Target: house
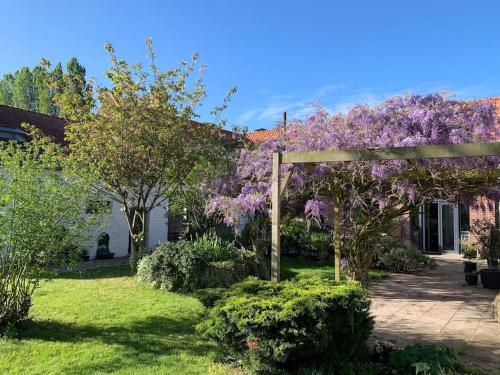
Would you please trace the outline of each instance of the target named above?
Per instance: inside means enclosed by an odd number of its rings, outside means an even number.
[[[394,233],[397,237],[415,244],[420,250],[428,252],[440,252],[449,251],[458,253],[460,249],[460,242],[469,238],[471,226],[474,221],[480,219],[486,219],[500,226],[500,215],[499,202],[482,197],[477,197],[470,205],[458,204],[441,200],[425,205],[402,217]],[[281,127],[273,129],[260,129],[247,134],[247,139],[252,142],[262,142],[275,139],[280,135]],[[500,125],[500,97],[481,99],[494,103],[496,107]]]
[[[65,119],[20,109],[8,106],[0,105],[0,140],[8,141],[13,140],[21,142],[27,141],[27,137],[21,126],[22,123],[28,123],[40,129],[43,133],[52,137],[54,141],[60,144],[64,144],[64,129],[67,123]],[[131,245],[131,239],[129,232],[127,220],[120,204],[115,201],[109,201],[110,209],[110,213],[105,219],[103,227],[97,229],[92,235],[92,239],[82,244],[91,257],[95,256],[97,245],[97,237],[102,232],[108,233],[109,237],[109,248],[117,257],[126,256],[130,253]],[[168,204],[166,203],[161,206],[154,208],[149,215],[149,233],[147,233],[147,249],[151,249],[158,244],[167,241],[168,233],[168,221],[167,217],[168,209]]]

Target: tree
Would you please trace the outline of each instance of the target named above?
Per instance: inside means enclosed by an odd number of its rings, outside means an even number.
[[[15,107],[27,110],[36,110],[35,102],[36,104],[35,93],[33,83],[32,75],[28,67],[23,67],[14,74],[14,80],[12,88],[12,105]]]
[[[85,80],[86,71],[85,69],[74,56],[67,64],[67,73],[62,75],[62,82],[55,82],[55,93],[54,97],[59,106],[59,115],[64,118],[71,119],[79,118],[85,115],[90,111],[94,104],[92,93],[93,86]],[[59,78],[60,73],[59,69],[55,72],[54,77]]]
[[[182,62],[178,68],[160,71],[156,63],[151,41],[147,40],[147,47],[151,63],[148,70],[140,64],[131,64],[119,59],[111,45],[105,45],[111,57],[112,66],[106,73],[111,82],[110,87],[98,87],[96,100],[101,104],[97,112],[79,111],[73,122],[68,126],[67,139],[72,156],[78,164],[80,173],[87,173],[95,178],[100,188],[123,206],[133,243],[130,260],[131,267],[134,271],[147,243],[148,215],[152,209],[172,198],[197,172],[201,165],[213,165],[225,156],[225,147],[218,125],[193,123],[196,108],[206,96],[203,80],[191,78],[199,56],[194,55],[191,62]],[[86,103],[95,102],[88,89]],[[191,81],[194,89],[187,89]],[[215,114],[221,113],[217,108]]]
[[[60,116],[60,108],[56,105],[57,100],[55,98],[59,95],[64,91],[64,74],[62,66],[60,62],[55,66],[53,70],[50,70],[50,62],[45,59],[41,59],[40,64],[46,71],[49,77],[49,90],[51,97],[53,101],[52,115],[56,116]]]
[[[0,104],[5,105],[11,106],[12,104],[12,99],[13,93],[12,93],[14,77],[12,74],[5,74],[1,80],[0,81]]]
[[[52,114],[53,110],[52,105],[52,97],[51,97],[48,85],[48,76],[45,70],[41,66],[36,66],[32,72],[34,93],[36,100],[36,108],[34,108],[35,111],[46,114]]]
[[[35,66],[31,72],[28,67],[24,67],[12,74],[6,74],[0,81],[0,104],[8,105],[55,116],[60,116],[71,118],[78,115],[77,111],[90,111],[92,104],[89,100],[88,90],[92,90],[92,85],[86,81],[85,75],[86,71],[74,56],[67,64],[67,73],[64,72],[60,62],[52,70],[49,60],[41,59],[39,65]]]
[[[302,151],[404,146],[435,144],[487,142],[494,139],[496,120],[494,108],[491,104],[480,102],[462,102],[447,100],[439,95],[395,97],[373,107],[361,104],[353,107],[348,113],[332,115],[320,108],[302,124],[290,125],[278,140],[267,142],[254,149],[240,151],[235,157],[237,165],[234,181],[238,181],[239,189],[236,194],[215,196],[207,208],[208,213],[218,210],[225,215],[227,223],[234,225],[242,222],[242,218],[261,212],[268,213],[270,208],[270,182],[272,153],[279,150],[290,151]],[[337,245],[347,259],[352,276],[363,283],[367,283],[367,272],[380,239],[381,233],[390,233],[397,219],[416,205],[420,205],[438,198],[452,200],[462,199],[473,194],[493,194],[486,189],[498,183],[492,170],[498,166],[498,158],[455,158],[438,160],[353,162],[319,164],[312,167],[297,165],[292,176],[292,182],[288,192],[289,199],[308,192],[313,198],[304,206],[308,218],[326,214],[321,198],[326,196],[334,203],[336,223]],[[283,166],[285,172],[290,166]]]
[[[41,275],[46,272],[49,265],[65,263],[77,258],[79,254],[75,243],[84,238],[89,228],[98,223],[98,214],[85,214],[85,209],[90,201],[101,200],[90,189],[88,184],[83,180],[67,173],[67,163],[60,148],[47,140],[38,139],[25,144],[3,143],[0,147],[0,163],[3,169],[0,178],[0,326],[9,323],[14,323],[27,317],[31,304],[31,297],[39,282]]]

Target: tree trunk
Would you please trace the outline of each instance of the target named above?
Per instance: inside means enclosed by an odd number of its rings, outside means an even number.
[[[137,270],[138,263],[143,256],[146,248],[147,240],[148,224],[147,217],[147,213],[137,213],[137,211],[133,211],[128,219],[130,231],[132,239],[132,242],[130,258],[130,266],[133,273],[135,274]]]

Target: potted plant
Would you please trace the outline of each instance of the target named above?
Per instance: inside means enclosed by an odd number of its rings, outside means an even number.
[[[500,289],[500,271],[498,268],[498,260],[500,257],[500,231],[493,223],[483,219],[482,221],[475,223],[476,238],[479,248],[480,257],[487,260],[488,268],[480,270],[481,282],[484,287],[488,289]]]
[[[90,260],[90,256],[88,255],[88,251],[86,249],[82,248],[80,248],[80,259],[84,262],[88,261]]]
[[[478,252],[476,246],[468,242],[468,243],[463,244],[462,247],[463,258],[468,260],[463,262],[464,264],[464,273],[468,273],[473,272],[477,270],[477,263],[473,261],[472,260],[477,258]]]
[[[478,281],[478,277],[479,273],[478,271],[473,271],[471,272],[466,272],[465,275],[465,280],[468,286],[473,286],[477,285]]]

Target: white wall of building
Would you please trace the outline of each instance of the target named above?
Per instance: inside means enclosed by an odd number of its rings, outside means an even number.
[[[154,248],[160,244],[168,240],[168,205],[169,204],[165,203],[160,206],[156,207],[150,212],[149,217],[149,226],[147,236],[147,249],[150,250]]]
[[[95,257],[97,246],[97,240],[100,233],[105,232],[110,235],[109,248],[110,252],[114,253],[114,257],[122,257],[128,255],[129,239],[129,231],[126,217],[122,210],[122,207],[118,202],[112,201],[111,211],[108,217],[104,220],[104,224],[98,228],[91,234],[91,239],[85,242],[83,246],[88,252],[91,258]],[[156,207],[150,212],[149,221],[148,239],[147,248],[152,249],[162,242],[166,242],[168,238],[167,213],[167,205],[166,203],[161,206]]]

